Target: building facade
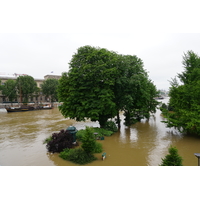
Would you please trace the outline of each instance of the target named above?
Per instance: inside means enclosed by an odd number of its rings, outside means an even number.
[[[48,98],[45,97],[42,93],[41,91],[39,95],[40,96],[34,96],[31,98],[29,100],[30,103],[39,103],[48,102]],[[38,88],[41,88],[41,86],[43,82],[44,81],[51,78],[52,80],[52,78],[57,79],[61,78],[61,76],[57,75],[47,75],[43,77],[45,78],[43,79],[34,79],[36,83]],[[10,79],[12,80],[16,80],[18,78],[16,77],[12,77],[0,76],[1,84],[2,85],[4,85],[6,81]],[[8,97],[3,96],[1,90],[0,92],[0,101],[1,105],[3,103],[10,103]],[[17,97],[14,101],[14,103],[19,103],[20,101],[20,97]]]

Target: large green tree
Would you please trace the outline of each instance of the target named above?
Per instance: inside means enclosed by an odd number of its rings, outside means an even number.
[[[29,97],[31,97],[34,93],[36,91],[37,85],[33,77],[28,75],[23,75],[25,76],[19,76],[16,81],[16,83],[19,95],[20,95],[21,101],[20,99],[21,103],[23,100],[26,104],[28,101]]]
[[[126,55],[128,56],[120,55],[115,52],[105,49],[88,46],[84,46],[79,48],[76,54],[74,54],[70,63],[70,69],[68,73],[63,73],[62,77],[59,81],[58,93],[59,99],[63,104],[60,108],[61,112],[65,117],[69,117],[78,121],[85,120],[85,118],[89,118],[93,121],[99,121],[101,127],[104,127],[108,119],[117,116],[118,126],[120,121],[119,116],[119,110],[124,111],[126,116],[127,126],[134,122],[131,119],[137,114],[138,119],[138,111],[140,111],[140,119],[143,117],[149,117],[149,112],[155,110],[156,103],[154,99],[156,90],[154,85],[148,78],[147,74],[143,68],[142,60],[134,56]]]
[[[15,81],[11,79],[9,79],[9,81],[8,79],[2,87],[2,94],[7,97],[8,97],[9,101],[12,102],[13,102],[13,100],[17,98],[17,94],[16,81]]]
[[[41,86],[42,90],[42,93],[51,100],[50,101],[50,102],[57,101],[58,97],[57,98],[57,94],[58,80],[56,79],[49,79],[45,80]]]
[[[117,70],[113,63],[115,58],[115,53],[109,51],[105,49],[102,49],[89,46],[85,46],[79,48],[77,53],[73,55],[72,59],[70,63],[70,69],[68,73],[64,73],[59,81],[58,93],[59,99],[64,104],[58,108],[60,108],[61,112],[65,117],[69,117],[78,121],[84,120],[87,118],[93,121],[99,121],[101,127],[104,127],[108,119],[116,116],[116,106],[114,100],[114,93],[113,89],[117,72]]]
[[[124,111],[125,119],[125,124],[130,125],[140,120],[145,117],[148,118],[150,117],[150,113],[156,111],[156,107],[158,103],[154,98],[157,93],[156,87],[148,77],[148,75],[144,68],[142,60],[136,56],[126,55],[119,55],[119,58],[117,68],[120,75],[116,78],[115,87],[115,101],[118,110],[117,121],[119,121],[119,111]]]
[[[200,58],[197,54],[192,51],[188,51],[188,52],[184,54],[182,63],[184,67],[184,71],[177,76],[181,82],[179,85],[177,78],[171,80],[171,85],[169,95],[170,97],[169,106],[171,106],[174,112],[170,113],[164,109],[163,112],[166,118],[166,123],[168,127],[173,127],[177,128],[181,132],[189,134],[195,134],[200,135],[200,117],[199,119],[200,113]]]

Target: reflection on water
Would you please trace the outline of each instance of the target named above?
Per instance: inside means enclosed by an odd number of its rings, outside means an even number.
[[[184,136],[178,132],[167,128],[160,121],[164,120],[159,109],[156,114],[152,116],[149,120],[150,121],[144,120],[129,127],[123,126],[123,116],[121,115],[122,122],[120,131],[119,131],[110,137],[105,137],[105,140],[99,141],[98,142],[102,143],[104,150],[107,154],[107,158],[103,161],[101,159],[101,153],[96,155],[98,160],[86,165],[89,166],[157,166],[161,163],[161,159],[168,153],[168,147],[172,145],[177,147],[180,155],[184,158],[183,164],[185,165],[196,166],[198,162],[193,153],[200,153],[200,138],[192,136]],[[47,152],[45,146],[42,141],[53,133],[66,128],[70,125],[74,125],[79,130],[89,126],[99,127],[98,123],[88,121],[84,122],[77,122],[73,120],[65,119],[61,114],[57,108],[50,110],[41,110],[29,112],[13,113],[0,112],[0,165],[17,165],[21,166],[25,165],[40,166],[48,166],[52,165],[59,166],[76,166],[76,164],[66,161],[59,157],[57,153],[53,154]],[[168,98],[163,100],[167,102]]]

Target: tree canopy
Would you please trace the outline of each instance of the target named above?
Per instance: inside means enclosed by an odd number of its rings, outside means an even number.
[[[7,98],[8,96],[9,101],[13,102],[13,100],[17,98],[17,94],[16,81],[10,79],[6,81],[4,85],[3,85],[1,89],[2,89],[2,94],[6,96]]]
[[[19,76],[16,81],[17,88],[20,96],[23,98],[24,102],[28,103],[28,98],[31,97],[36,90],[37,85],[33,77],[31,76],[26,75],[24,76]],[[21,100],[22,102],[22,99]]]
[[[79,48],[72,58],[69,64],[69,72],[63,73],[58,86],[58,93],[59,101],[63,102],[63,104],[60,108],[61,112],[65,117],[69,117],[78,121],[84,120],[87,118],[93,121],[99,121],[101,127],[104,127],[108,119],[118,116],[118,124],[119,122],[119,112],[120,110],[124,111],[127,119],[128,125],[132,122],[130,118],[135,117],[137,111],[137,117],[140,116],[139,118],[145,117],[149,117],[148,113],[155,110],[156,102],[153,98],[156,94],[156,89],[152,82],[150,81],[146,72],[143,68],[143,63],[141,59],[137,58],[137,56],[125,55],[120,55],[115,52],[102,48],[88,46],[84,46]]]
[[[151,111],[153,114],[156,110],[158,103],[154,98],[158,92],[155,86],[152,81],[148,77],[148,73],[144,70],[144,66],[142,60],[136,56],[126,55],[120,55],[121,59],[118,63],[117,67],[119,74],[116,80],[115,87],[115,102],[117,106],[118,114],[120,110],[124,111],[125,119],[125,124],[130,125],[136,122],[141,120],[143,118],[149,119]]]
[[[177,78],[172,79],[171,84],[169,95],[170,97],[169,105],[173,108],[173,112],[171,113],[164,109],[164,114],[166,118],[166,123],[168,127],[173,127],[177,128],[181,132],[189,134],[195,134],[200,135],[200,121],[199,117],[200,113],[200,58],[195,52],[189,51],[184,54],[182,63],[184,68],[183,72],[177,75],[182,84],[178,83]]]
[[[42,90],[42,92],[46,97],[50,98],[50,100],[51,102],[56,101],[58,97],[57,96],[57,92],[58,80],[56,79],[48,79],[46,80],[45,80],[41,86]]]

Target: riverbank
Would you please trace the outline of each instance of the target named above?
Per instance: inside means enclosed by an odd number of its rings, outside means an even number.
[[[0,109],[3,109],[7,107],[18,107],[21,105],[18,103],[0,103]],[[63,104],[59,102],[54,102],[52,103],[54,108],[55,106],[56,108],[60,106],[61,105]],[[26,105],[38,105],[38,103],[29,103]],[[42,104],[49,104],[49,102],[42,102]]]

